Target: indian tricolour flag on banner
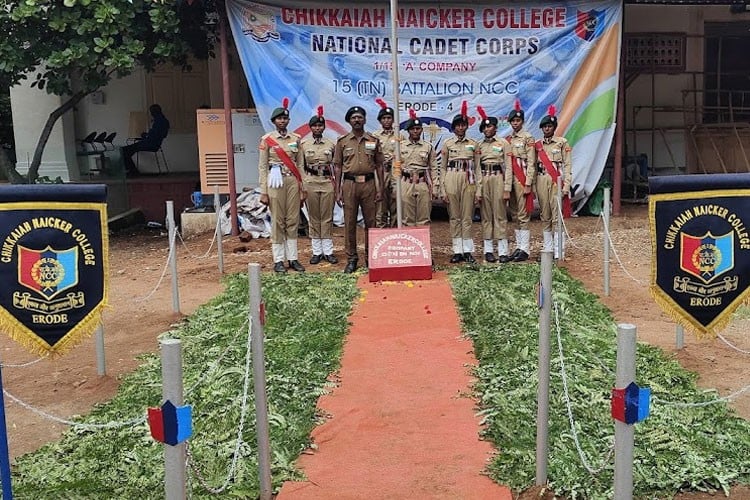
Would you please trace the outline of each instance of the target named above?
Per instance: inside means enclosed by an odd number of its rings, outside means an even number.
[[[231,28],[261,121],[267,129],[271,129],[270,114],[287,96],[290,100],[291,128],[304,136],[310,132],[307,123],[318,105],[324,105],[328,136],[334,137],[349,130],[343,116],[349,107],[356,104],[368,110],[368,129],[377,130],[378,97],[393,104],[392,51],[398,50],[400,117],[405,122],[411,107],[428,126],[424,129],[439,151],[441,141],[450,135],[449,124],[466,99],[472,114],[478,105],[500,119],[499,134],[505,136],[510,129],[505,118],[518,98],[526,115],[526,129],[540,137],[539,122],[553,103],[559,111],[558,134],[565,136],[573,148],[573,186],[579,185],[575,199],[582,199],[592,192],[601,176],[614,132],[621,34],[622,5],[619,1],[442,2],[433,4],[402,2],[398,4],[398,40],[391,40],[390,2],[310,2],[298,0],[253,2],[242,0],[227,0]],[[481,137],[477,127],[471,127],[469,135]]]

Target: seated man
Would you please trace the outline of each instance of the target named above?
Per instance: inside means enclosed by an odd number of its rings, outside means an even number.
[[[127,175],[136,175],[140,173],[132,160],[132,155],[139,151],[146,151],[155,152],[159,150],[164,139],[168,134],[170,125],[159,104],[154,104],[149,107],[149,111],[152,117],[152,127],[133,143],[122,147],[122,155],[126,170]]]

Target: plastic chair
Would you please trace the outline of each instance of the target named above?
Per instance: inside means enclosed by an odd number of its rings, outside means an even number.
[[[114,147],[113,141],[117,134],[116,132],[113,132],[106,136],[106,137],[103,141],[106,150],[107,149],[113,151],[115,150],[115,145]]]
[[[164,165],[164,173],[168,173],[169,169],[165,154],[161,146],[155,151],[136,151],[136,167],[139,168],[139,158],[140,154],[153,153],[157,167],[159,175],[162,173],[162,168],[161,161]],[[161,153],[161,160],[160,162],[159,155]]]
[[[82,152],[86,153],[87,152],[95,152],[96,148],[94,144],[94,140],[97,136],[97,132],[93,131],[81,140]],[[90,150],[87,148],[91,148]]]
[[[96,149],[96,144],[100,144],[101,148],[102,153],[108,149],[104,143],[104,141],[107,136],[106,130],[105,132],[102,132],[95,137],[92,142],[92,144]],[[98,151],[98,147],[96,150]]]

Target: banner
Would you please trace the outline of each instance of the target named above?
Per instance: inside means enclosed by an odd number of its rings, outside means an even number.
[[[652,272],[650,290],[655,300],[669,316],[700,337],[706,336],[713,337],[728,324],[735,309],[747,299],[750,282],[750,174],[713,174],[709,175],[663,176],[649,178],[649,214],[652,243]]]
[[[333,138],[350,130],[343,116],[351,105],[363,106],[368,112],[368,130],[378,129],[376,96],[393,104],[392,50],[398,50],[400,115],[405,123],[412,108],[427,125],[424,132],[440,152],[442,140],[450,136],[450,122],[466,99],[471,115],[479,104],[491,115],[500,118],[498,135],[503,137],[511,131],[506,118],[517,98],[524,109],[528,131],[540,138],[539,122],[553,103],[559,111],[558,134],[565,136],[573,148],[573,186],[577,186],[576,202],[591,194],[601,177],[614,132],[622,10],[621,2],[614,0],[588,1],[462,2],[417,3],[400,2],[398,10],[398,41],[391,40],[390,2],[309,2],[302,0],[251,2],[243,0],[227,0],[230,26],[257,110],[266,131],[273,128],[269,116],[285,96],[290,98],[291,129],[304,136],[310,133],[307,123],[318,105],[324,105],[328,136]],[[482,137],[476,126],[468,132],[473,137]]]
[[[0,187],[0,284],[0,329],[30,350],[41,355],[63,353],[87,335],[93,332],[100,323],[103,309],[107,305],[108,263],[108,241],[105,185],[14,185]]]

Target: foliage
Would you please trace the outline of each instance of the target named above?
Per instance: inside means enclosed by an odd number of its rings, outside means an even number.
[[[273,480],[276,486],[289,479],[298,478],[292,463],[309,443],[309,435],[318,418],[315,412],[317,398],[326,391],[326,378],[337,369],[348,322],[347,318],[356,293],[355,281],[352,276],[308,273],[285,276],[264,275],[262,279],[266,316],[264,329]],[[239,427],[247,347],[247,275],[237,275],[228,279],[226,291],[193,314],[187,322],[165,335],[182,339],[185,402],[193,407],[193,437],[188,441],[192,459],[211,488],[219,488],[227,477]],[[14,472],[14,491],[19,498],[163,498],[163,446],[152,439],[145,423],[95,431],[72,428],[59,441],[18,459]],[[145,414],[147,407],[161,405],[161,384],[160,361],[155,355],[148,355],[139,369],[124,380],[116,397],[110,402],[96,407],[83,423],[121,422]],[[256,499],[259,493],[253,396],[251,384],[237,470],[225,496]],[[191,498],[207,498],[211,496],[199,483],[193,472],[189,471]]]
[[[495,443],[500,452],[489,467],[489,473],[494,480],[520,490],[534,484],[535,473],[538,312],[534,288],[539,279],[539,265],[488,267],[451,272],[451,278],[465,333],[472,338],[479,363],[476,387],[486,425],[485,436]],[[559,269],[554,270],[553,300],[557,307],[565,368],[577,436],[591,469],[603,469],[596,474],[590,474],[583,465],[575,446],[566,408],[554,310],[552,317],[550,412],[548,477],[553,490],[570,498],[612,498],[613,462],[608,454],[613,445],[614,427],[610,414],[609,394],[615,380],[616,352],[616,329],[611,314],[581,284]],[[727,491],[732,482],[750,483],[750,422],[737,418],[724,402],[702,406],[678,406],[670,402],[697,403],[716,399],[716,392],[697,389],[694,374],[686,371],[656,348],[639,343],[637,350],[637,382],[652,389],[651,416],[635,427],[634,485],[636,497],[645,498],[673,494],[680,490]]]
[[[12,86],[31,77],[31,86],[64,98],[61,106],[52,112],[41,134],[28,174],[31,182],[36,178],[46,142],[57,119],[71,109],[87,95],[106,85],[111,79],[127,76],[139,65],[150,71],[160,64],[170,62],[189,69],[188,60],[189,56],[205,59],[210,55],[213,39],[211,29],[204,23],[205,11],[202,3],[196,1],[192,7],[185,3],[178,11],[174,4],[139,0],[23,0],[4,2],[4,8],[0,8],[0,27],[4,35],[0,40],[0,80],[7,80]]]

